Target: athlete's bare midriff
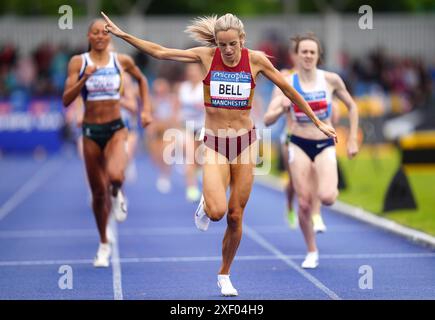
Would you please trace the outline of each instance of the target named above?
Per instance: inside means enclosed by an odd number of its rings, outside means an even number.
[[[100,101],[86,101],[85,106],[85,112],[83,121],[86,123],[95,124],[101,124],[110,122],[121,118],[120,108],[120,104],[119,100],[102,100]]]
[[[329,138],[322,132],[312,123],[298,123],[294,121],[292,121],[291,128],[291,134],[298,136],[302,138],[316,140],[321,140]],[[332,123],[330,118],[323,120],[323,122],[331,126],[332,126]]]
[[[251,130],[253,126],[253,122],[250,117],[250,110],[236,110],[222,109],[210,107],[205,107],[206,112],[205,123],[205,128],[212,131],[215,136],[227,136],[229,137],[241,135],[247,131]],[[244,132],[238,131],[244,129]]]

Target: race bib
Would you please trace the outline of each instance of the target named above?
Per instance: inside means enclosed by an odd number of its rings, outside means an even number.
[[[211,105],[214,107],[229,107],[240,108],[249,107],[249,99],[251,91],[251,74],[244,72],[211,71],[210,86]]]
[[[115,67],[110,69],[105,69],[97,70],[86,82],[86,87],[88,92],[94,95],[100,93],[107,95],[108,94],[118,94],[119,89],[121,80],[119,75]]]

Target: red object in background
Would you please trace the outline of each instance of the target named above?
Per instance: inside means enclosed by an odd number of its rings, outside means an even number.
[[[45,100],[32,100],[29,105],[29,109],[28,110],[32,115],[37,116],[48,113],[50,110],[50,104]]]
[[[3,46],[0,51],[0,65],[5,65],[9,67],[13,67],[11,66],[15,63],[16,55],[16,50],[13,44],[7,44]]]
[[[6,102],[0,102],[0,115],[5,115],[10,113],[12,109],[12,107],[10,103]]]

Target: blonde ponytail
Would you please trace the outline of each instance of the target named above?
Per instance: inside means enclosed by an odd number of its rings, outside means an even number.
[[[218,19],[216,15],[212,16],[198,17],[193,20],[192,24],[187,27],[185,31],[192,38],[203,45],[210,47],[216,47],[215,30],[215,26]]]
[[[201,17],[199,17],[193,20],[193,23],[186,28],[185,32],[189,34],[191,38],[199,42],[203,45],[210,47],[214,47],[217,46],[216,39],[216,34],[221,31],[228,31],[229,29],[233,29],[238,31],[240,37],[245,37],[244,25],[243,25],[242,21],[233,14],[228,13],[218,18],[216,15]]]

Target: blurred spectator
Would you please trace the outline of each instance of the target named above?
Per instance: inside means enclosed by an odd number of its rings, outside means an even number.
[[[68,62],[70,57],[67,53],[66,45],[63,45],[56,49],[55,49],[53,58],[50,63],[49,68],[50,78],[54,88],[56,95],[61,95],[63,91],[64,84],[67,76],[67,70]]]
[[[363,56],[353,57],[344,51],[340,53],[340,73],[352,95],[357,96],[384,95],[386,100],[390,97],[402,105],[401,112],[429,106],[435,105],[435,67],[433,61],[431,65],[425,65],[421,59],[402,56],[389,55],[381,47]],[[84,48],[70,48],[65,44],[55,47],[47,43],[43,43],[36,48],[31,57],[19,56],[17,48],[9,43],[0,44],[0,100],[10,100],[16,109],[22,109],[27,101],[33,97],[42,97],[61,96],[66,76],[68,59],[74,54],[83,52]],[[278,69],[288,68],[292,67],[288,52],[288,41],[271,29],[259,44],[258,49],[270,56],[271,60]],[[164,77],[173,83],[182,80],[182,66],[176,63],[156,63],[141,53],[135,53],[135,59],[139,67],[145,72],[151,81],[156,76]],[[258,90],[261,99],[267,99],[270,89]],[[257,81],[262,84],[261,76]]]
[[[8,43],[3,46],[0,45],[0,67],[5,67],[3,66],[9,67],[13,67],[16,61],[17,55],[17,51],[13,44]]]
[[[358,96],[371,95],[381,87],[384,95],[394,95],[399,96],[406,101],[406,105],[410,105],[410,109],[426,107],[430,103],[433,79],[431,79],[429,67],[424,66],[423,62],[419,59],[407,57],[399,57],[386,54],[381,48],[377,50],[369,53],[366,57],[354,59],[350,59],[348,65],[343,64],[343,70],[340,72],[353,95]]]
[[[289,66],[293,65],[293,61],[290,61],[290,56],[288,52],[289,47],[288,46],[289,41],[281,38],[278,33],[274,30],[269,30],[264,38],[260,43],[258,47],[258,50],[262,51],[269,56],[271,61],[275,67],[279,70]]]
[[[28,57],[24,57],[18,61],[17,66],[15,72],[16,76],[17,86],[22,87],[29,91],[30,94],[32,87],[32,86],[36,81],[36,68],[32,59]]]

